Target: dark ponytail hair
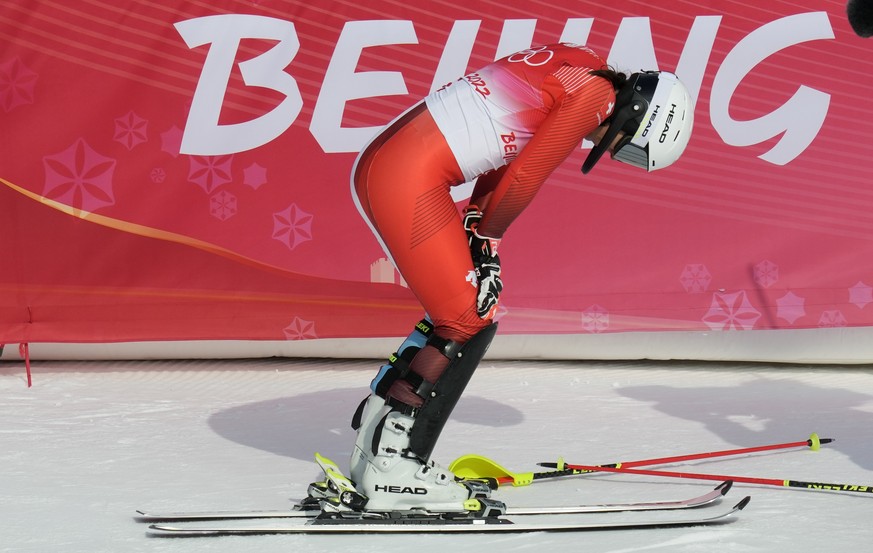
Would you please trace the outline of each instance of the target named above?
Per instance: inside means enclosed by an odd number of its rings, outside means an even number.
[[[588,73],[592,75],[601,77],[606,79],[612,83],[614,90],[619,91],[624,86],[628,79],[628,75],[607,66],[605,69],[593,70]]]

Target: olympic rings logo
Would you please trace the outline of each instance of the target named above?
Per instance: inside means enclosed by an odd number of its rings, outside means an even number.
[[[528,65],[533,66],[541,66],[550,61],[554,54],[551,50],[547,50],[545,46],[527,49],[518,52],[508,57],[507,61],[515,63],[519,62],[523,62]]]

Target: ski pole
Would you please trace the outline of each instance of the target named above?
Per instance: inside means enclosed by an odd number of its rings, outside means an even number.
[[[647,470],[619,467],[585,465],[567,464],[565,470],[572,470],[596,472],[609,472],[651,476],[725,481],[730,480],[736,483],[745,483],[787,487],[791,487],[831,491],[838,491],[868,493],[873,493],[873,485],[862,485],[800,481],[785,479],[778,479],[693,473],[653,470]]]
[[[510,483],[514,486],[526,486],[536,480],[584,474],[592,471],[571,469],[558,463],[540,463],[541,466],[557,469],[552,471],[518,473],[510,471],[494,461],[483,456],[472,454],[457,458],[448,468],[455,474],[463,478],[486,480],[494,487],[504,484]],[[827,438],[820,439],[814,432],[807,441],[802,441],[714,452],[701,453],[602,465],[604,467],[623,467],[646,466],[721,456],[736,455],[762,451],[804,446],[816,451],[822,445],[835,440]]]
[[[610,464],[604,466],[629,468],[633,467],[675,463],[716,457],[731,456],[781,449],[801,447],[809,447],[814,451],[819,451],[820,445],[831,443],[835,439],[827,438],[819,438],[817,434],[813,433],[810,438],[804,441],[765,445],[754,447],[674,456]],[[560,463],[537,463],[541,467],[561,469]]]

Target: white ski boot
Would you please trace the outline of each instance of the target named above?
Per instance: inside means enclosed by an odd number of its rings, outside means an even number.
[[[350,464],[350,473],[358,493],[368,498],[364,509],[371,512],[395,513],[432,513],[444,515],[494,516],[506,510],[501,502],[489,499],[490,487],[481,481],[457,479],[452,472],[429,461],[436,442],[450,414],[494,336],[497,327],[496,323],[485,327],[463,345],[431,333],[426,342],[450,361],[435,383],[429,382],[409,368],[416,353],[415,348],[406,348],[403,353],[393,355],[371,387],[374,393],[361,404],[353,419],[352,426],[358,433]],[[413,392],[423,400],[421,406],[415,408],[392,398],[385,400],[391,384],[399,378],[408,382]]]
[[[367,397],[358,409],[352,424],[357,432],[355,447],[350,460],[350,470],[349,474],[352,481],[359,485],[361,481],[371,455],[367,453],[372,450],[373,439],[379,423],[391,410],[383,398],[374,394]]]
[[[491,490],[485,484],[478,482],[461,482],[453,473],[433,463],[426,463],[409,452],[409,435],[415,421],[413,417],[392,410],[380,397],[373,395],[367,399],[361,414],[361,424],[351,462],[351,476],[359,493],[367,497],[366,510],[377,512],[401,512],[420,511],[432,513],[468,513],[482,510],[480,499],[486,499]]]

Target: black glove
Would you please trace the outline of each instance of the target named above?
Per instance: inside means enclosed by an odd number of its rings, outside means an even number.
[[[477,313],[481,319],[492,319],[497,309],[499,295],[503,288],[501,273],[500,260],[496,250],[500,240],[481,236],[475,231],[483,215],[476,205],[470,205],[465,210],[463,223],[467,235],[474,267],[476,272],[478,292],[477,299]]]

